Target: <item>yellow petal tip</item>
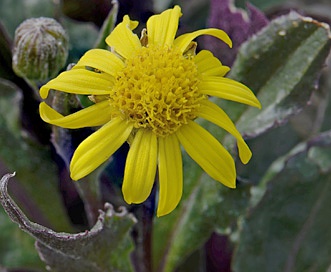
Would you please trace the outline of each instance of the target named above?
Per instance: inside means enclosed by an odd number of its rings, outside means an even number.
[[[79,180],[78,176],[72,173],[70,173],[70,178],[74,181],[75,181]]]
[[[232,189],[235,189],[236,187],[236,182],[234,182],[234,184],[228,185],[226,186]]]
[[[256,106],[258,109],[262,109],[262,105],[258,99],[257,99],[255,108]]]
[[[40,96],[42,99],[46,99],[48,95],[49,91],[49,89],[44,86],[42,87],[41,88],[39,92]]]
[[[171,213],[177,206],[176,204],[176,206],[170,209],[159,209],[158,207],[157,212],[157,217],[161,217]]]

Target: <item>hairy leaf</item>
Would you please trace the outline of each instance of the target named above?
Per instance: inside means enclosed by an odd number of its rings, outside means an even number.
[[[245,209],[248,204],[249,194],[249,187],[244,184],[239,184],[235,190],[226,187],[208,176],[186,156],[184,156],[184,165],[185,179],[184,194],[179,207],[169,215],[155,219],[154,238],[154,248],[157,271],[172,271],[209,238],[213,231],[217,231],[223,234],[229,234],[236,225],[236,219]]]
[[[243,112],[238,110],[233,114],[235,118],[239,118],[237,125],[240,131],[245,134],[251,136],[255,136],[262,133],[268,129],[285,122],[293,115],[297,113],[309,102],[312,92],[316,89],[316,85],[321,69],[325,63],[325,59],[329,53],[331,44],[329,27],[325,24],[312,20],[311,18],[303,17],[293,12],[287,15],[278,18],[271,22],[265,29],[242,46],[240,52],[232,70],[231,77],[246,84],[257,94],[262,106],[262,110],[251,108]]]
[[[18,224],[20,228],[28,233],[37,240],[36,245],[41,258],[47,265],[51,271],[66,271],[79,272],[98,271],[102,272],[109,271],[132,271],[129,255],[133,247],[129,232],[136,221],[136,219],[124,209],[116,213],[110,204],[105,204],[105,211],[101,211],[98,220],[91,230],[76,234],[63,233],[59,233],[38,224],[31,222],[23,213],[13,200],[9,196],[7,190],[8,181],[12,174],[7,174],[1,179],[0,190],[0,200],[5,210],[11,219]]]
[[[256,136],[275,126],[278,122],[285,122],[289,117],[298,112],[306,105],[315,86],[316,80],[328,54],[330,47],[329,31],[326,25],[292,13],[270,23],[266,28],[244,44],[232,71],[231,77],[246,84],[257,93],[263,107],[263,111],[230,102],[221,102],[220,106],[224,108],[237,123],[239,130],[249,136]],[[204,174],[198,166],[184,156],[185,191],[179,207],[171,215],[157,220],[155,228],[155,241],[156,267],[161,271],[172,271],[191,253],[205,242],[213,231],[230,234],[236,228],[238,221],[248,205],[250,197],[249,186],[244,183],[237,183],[237,189],[233,190],[224,187]],[[200,122],[222,142],[224,135],[220,129],[204,121]],[[234,141],[225,143],[229,148],[233,146]]]
[[[331,161],[330,157],[331,143],[331,131],[328,131],[305,143],[300,144],[287,155],[274,163],[265,177],[264,181],[259,190],[266,191],[262,198],[255,207],[247,216],[243,224],[238,247],[234,260],[233,267],[235,272],[260,270],[267,271],[326,271],[330,264],[331,239],[330,218],[329,208],[331,204]]]

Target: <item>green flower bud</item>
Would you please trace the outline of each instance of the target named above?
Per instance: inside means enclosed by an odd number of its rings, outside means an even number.
[[[65,64],[68,54],[68,38],[64,29],[57,21],[51,18],[40,17],[28,19],[21,23],[15,32],[12,64],[15,72],[20,76],[25,77],[31,80],[44,80],[56,76],[59,71]]]

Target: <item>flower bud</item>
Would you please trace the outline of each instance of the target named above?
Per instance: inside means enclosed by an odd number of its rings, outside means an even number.
[[[17,75],[33,80],[44,80],[55,76],[65,64],[68,54],[68,38],[64,29],[57,21],[51,18],[40,17],[28,19],[21,23],[15,32],[12,64],[14,70]]]

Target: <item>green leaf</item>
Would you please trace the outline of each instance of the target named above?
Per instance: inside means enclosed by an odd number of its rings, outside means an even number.
[[[221,233],[226,234],[231,233],[232,229],[236,229],[236,222],[237,218],[245,209],[248,204],[249,194],[249,187],[244,184],[239,184],[236,190],[230,189],[212,179],[199,168],[187,155],[183,155],[185,176],[184,193],[180,205],[169,215],[155,219],[153,238],[154,243],[153,247],[153,251],[155,255],[155,261],[154,265],[158,271],[174,271],[176,267],[205,242],[215,230]]]
[[[68,231],[72,229],[62,202],[58,189],[58,174],[56,165],[52,160],[49,148],[42,146],[26,137],[22,134],[19,118],[19,103],[21,96],[15,85],[8,81],[0,80],[0,88],[1,92],[0,101],[0,157],[2,162],[9,171],[17,171],[17,176],[16,178],[21,190],[14,191],[14,196],[18,202],[28,204],[25,210],[34,220],[54,228]]]
[[[284,122],[306,105],[315,86],[315,82],[328,53],[330,48],[329,31],[325,25],[292,13],[274,21],[260,33],[244,45],[233,69],[231,77],[244,83],[257,92],[263,107],[262,111],[229,102],[223,102],[219,104],[235,120],[239,120],[237,124],[240,131],[246,135],[255,136],[273,127],[276,123]],[[212,180],[195,164],[184,155],[184,193],[179,207],[170,215],[156,219],[154,235],[155,267],[160,271],[173,271],[190,254],[204,243],[215,230],[224,234],[231,234],[236,228],[239,220],[249,204],[250,194],[250,186],[239,182],[236,190],[231,190]],[[224,133],[217,127],[204,121],[198,121],[223,142]],[[231,151],[234,141],[226,143]],[[307,56],[303,61],[302,55]]]
[[[244,45],[239,55],[232,74],[238,81],[243,81],[257,92],[263,106],[262,110],[225,104],[226,109],[234,119],[239,119],[237,126],[242,133],[253,138],[247,141],[254,155],[248,165],[237,164],[237,173],[251,183],[257,184],[272,162],[280,156],[284,155],[303,139],[317,134],[323,122],[329,89],[328,77],[330,72],[324,68],[325,59],[330,49],[329,28],[325,25],[307,18],[292,13],[272,21],[270,25]],[[234,139],[227,136],[224,142],[230,150],[236,150]],[[272,143],[272,152],[265,148]],[[324,75],[318,83],[319,74]],[[301,55],[310,56],[305,59]]]
[[[322,110],[325,110],[324,114],[326,115],[324,116],[331,116],[331,92],[330,94],[331,86],[331,69],[328,69],[326,73],[325,74],[325,82],[323,86],[323,91],[325,95],[323,98],[324,98],[324,105],[322,104],[321,106]],[[321,131],[325,131],[331,129],[331,118],[324,118],[321,129]],[[331,65],[331,61],[329,58],[328,67],[330,67]]]
[[[285,122],[293,115],[299,112],[309,101],[312,93],[316,88],[316,82],[330,50],[331,42],[329,29],[328,25],[315,21],[310,18],[303,17],[293,12],[278,18],[271,22],[265,29],[242,46],[236,61],[232,69],[231,77],[242,82],[251,88],[257,94],[262,106],[262,110],[251,108],[245,111],[246,108],[235,108],[235,113],[232,109],[232,115],[234,119],[238,119],[237,126],[240,131],[246,135],[255,136],[262,133],[270,128]],[[229,111],[231,114],[231,109],[225,106]]]
[[[112,31],[114,29],[117,18],[118,11],[119,7],[118,1],[117,0],[113,0],[112,2],[113,6],[103,24],[101,29],[99,33],[99,35],[94,47],[97,48],[106,49],[109,47],[108,46],[105,41],[106,38]]]
[[[307,142],[300,144],[288,154],[273,164],[260,189],[266,191],[261,200],[247,216],[243,224],[238,247],[233,262],[233,267],[235,272],[247,271],[326,271],[330,265],[331,239],[330,219],[331,193],[331,160],[330,156],[331,144],[331,130],[319,135]]]
[[[116,213],[110,204],[105,204],[105,211],[101,211],[98,220],[91,230],[76,234],[62,233],[58,233],[38,224],[31,222],[24,214],[8,194],[7,189],[9,178],[14,175],[8,174],[1,179],[0,188],[0,201],[10,218],[19,225],[20,228],[31,235],[37,240],[36,245],[41,258],[47,265],[51,271],[64,271],[79,272],[98,271],[102,272],[111,271],[122,271],[120,272],[132,271],[130,260],[130,256],[133,246],[130,235],[131,227],[136,223],[136,219],[123,208],[123,209]]]

